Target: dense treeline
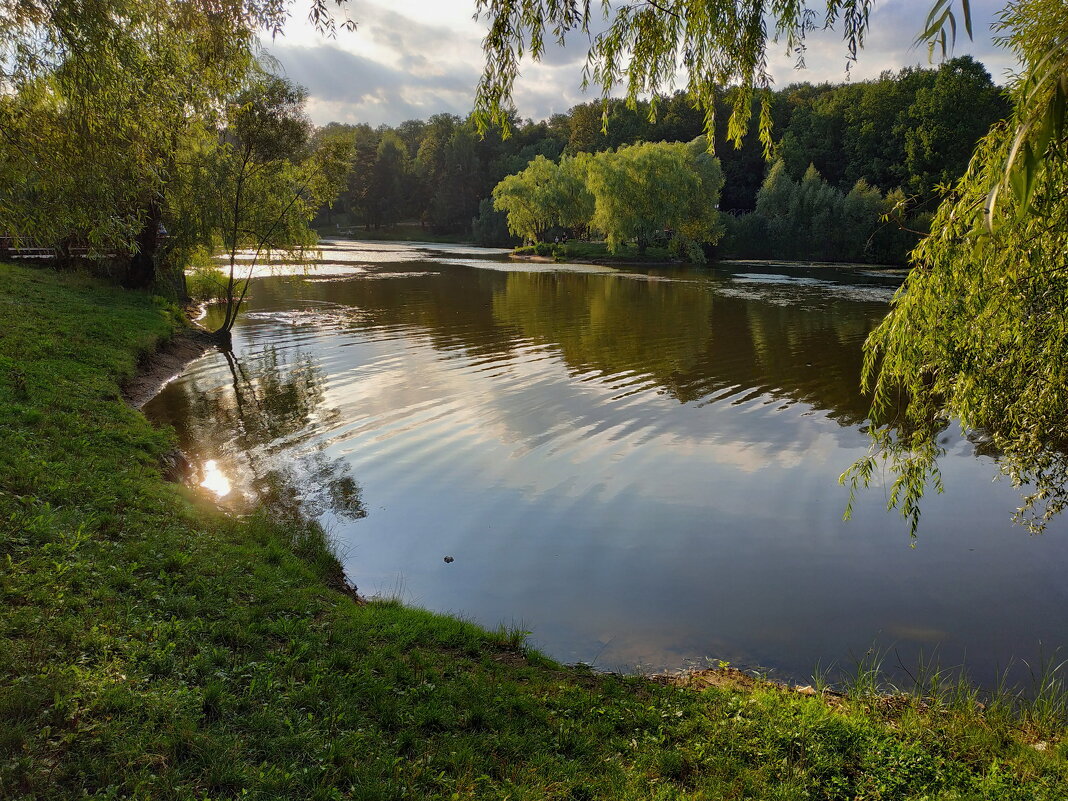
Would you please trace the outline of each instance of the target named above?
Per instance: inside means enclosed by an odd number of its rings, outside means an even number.
[[[567,145],[567,132],[554,117],[554,123],[518,123],[509,139],[494,131],[481,138],[472,122],[450,114],[438,114],[425,121],[411,120],[394,127],[331,123],[317,133],[321,139],[341,138],[351,141],[356,154],[348,185],[336,202],[319,213],[319,225],[356,224],[371,229],[389,227],[403,220],[417,220],[434,233],[468,233],[482,201],[488,198],[494,186],[506,176],[521,170],[539,154],[555,161]]]
[[[757,210],[759,194],[773,163],[781,160],[783,176],[801,185],[811,165],[826,184],[842,198],[822,205],[821,212],[840,210],[849,196],[860,192],[874,209],[874,192],[880,193],[880,215],[897,207],[898,223],[885,223],[897,231],[921,227],[939,197],[938,186],[963,174],[976,140],[1009,109],[1004,95],[981,64],[967,56],[949,60],[937,69],[907,68],[872,81],[833,85],[794,84],[770,93],[776,156],[769,162],[754,131],[736,148],[726,140],[726,125],[718,126],[714,150],[725,178],[718,207],[736,217]],[[690,142],[703,133],[704,119],[682,92],[660,101],[653,121],[644,102],[631,109],[622,101],[610,100],[606,113],[599,102],[584,103],[542,122],[516,120],[509,139],[492,132],[480,139],[472,122],[442,113],[425,121],[411,120],[394,127],[330,124],[319,135],[350,138],[358,154],[349,184],[339,201],[319,215],[320,225],[345,224],[378,228],[413,219],[435,233],[472,233],[480,242],[497,244],[509,241],[504,218],[493,210],[490,193],[502,179],[520,171],[538,155],[557,162],[560,156],[607,151],[640,142]],[[862,257],[900,260],[916,237],[876,233],[874,224],[862,238],[881,240]],[[748,231],[761,229],[755,219],[740,226],[728,219],[725,254],[756,256],[765,243],[745,237]],[[733,94],[725,89],[717,98],[717,119],[728,118]],[[828,224],[848,224],[832,214]],[[795,257],[817,257],[794,248]],[[608,131],[601,129],[605,112]]]
[[[788,259],[886,264],[903,263],[908,252],[916,243],[918,236],[929,228],[930,214],[922,209],[910,208],[909,199],[900,188],[885,195],[861,178],[847,193],[828,183],[811,163],[800,180],[793,180],[781,159],[773,163],[756,197],[755,211],[739,215],[725,215],[726,235],[718,252],[725,257]]]

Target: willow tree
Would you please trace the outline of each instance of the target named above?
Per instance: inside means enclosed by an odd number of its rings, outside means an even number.
[[[1068,100],[1068,19],[1063,0],[1010,0],[999,16],[997,41],[1019,57],[1022,69],[1012,82],[1013,112],[978,144],[965,177],[946,191],[929,235],[912,254],[913,268],[885,320],[867,342],[864,381],[875,392],[874,421],[882,419],[892,397],[905,397],[904,416],[892,425],[872,425],[873,450],[842,477],[855,488],[872,480],[880,463],[892,469],[889,505],[901,508],[915,534],[924,489],[939,485],[937,434],[954,418],[1000,459],[1001,469],[1025,491],[1017,517],[1037,531],[1068,503],[1068,257],[1068,134],[1064,125]],[[803,62],[806,33],[820,21],[841,28],[847,57],[855,59],[868,31],[872,0],[831,0],[821,5],[728,0],[663,0],[614,6],[602,1],[608,29],[592,36],[585,76],[607,95],[622,84],[630,102],[672,86],[678,72],[685,74],[690,97],[712,130],[715,86],[734,84],[738,89],[727,132],[736,145],[748,129],[750,102],[759,89],[770,85],[766,56],[770,45],[784,46]],[[548,38],[562,42],[569,32],[590,34],[591,0],[476,0],[488,22],[486,66],[477,97],[480,120],[502,122],[523,57],[541,58]],[[936,0],[926,20],[917,20],[918,39],[947,54],[958,27],[953,0]],[[766,149],[771,150],[770,112],[762,105],[760,133]],[[968,0],[961,0],[961,20],[972,35]]]
[[[594,209],[593,199],[586,187],[585,158],[562,158],[558,164],[538,154],[524,169],[501,180],[493,190],[494,209],[506,213],[509,232],[531,242],[542,242],[552,228],[583,228],[588,226]]]
[[[658,237],[665,236],[669,239],[673,252],[699,263],[705,261],[700,243],[715,243],[722,231],[718,209],[719,194],[723,184],[723,176],[718,161],[704,152],[694,153],[690,146],[680,143],[645,143],[599,153],[591,158],[588,169],[588,185],[594,199],[595,209],[591,225],[605,234],[610,251],[616,253],[625,242],[633,241],[641,254]]]
[[[920,517],[919,499],[930,484],[941,490],[937,461],[942,452],[936,436],[955,417],[985,451],[998,456],[1001,469],[1024,494],[1015,519],[1037,533],[1068,504],[1068,133],[1064,121],[1068,90],[1068,15],[1061,0],[1024,0],[1010,5],[1001,21],[1002,40],[1027,68],[1013,86],[1014,112],[1009,120],[995,125],[978,146],[965,176],[951,189],[932,222],[932,232],[912,253],[913,269],[887,317],[866,342],[865,386],[874,391],[877,411],[889,407],[890,399],[903,391],[910,397],[901,421],[875,428],[873,452],[843,476],[854,488],[869,481],[878,465],[887,463],[895,477],[889,500],[908,516],[914,533]]]
[[[179,234],[183,246],[209,248],[221,244],[228,263],[223,294],[224,319],[217,333],[223,343],[228,342],[255,269],[264,257],[280,257],[288,261],[302,261],[317,239],[309,224],[320,207],[335,200],[352,166],[352,139],[341,137],[311,137],[312,127],[304,112],[305,89],[270,73],[255,73],[231,97],[222,112],[225,126],[198,150],[188,152],[177,175],[170,201],[184,225]]]
[[[89,245],[92,253],[122,255],[132,262],[130,282],[144,285],[153,279],[158,258],[160,227],[170,183],[174,180],[190,138],[217,124],[223,98],[252,70],[259,30],[279,32],[292,11],[289,0],[95,0],[73,3],[44,0],[0,0],[0,173],[6,184],[0,199],[0,231],[62,250],[71,241]],[[337,26],[324,0],[311,0],[310,17],[323,31],[332,32]]]
[[[713,131],[717,87],[732,85],[738,87],[731,97],[732,113],[728,122],[728,136],[738,147],[746,135],[757,90],[773,84],[766,62],[769,42],[781,40],[803,65],[806,34],[815,27],[818,14],[802,2],[774,3],[763,0],[668,0],[614,4],[603,0],[476,0],[477,15],[486,18],[490,27],[483,43],[487,55],[484,72],[476,93],[476,117],[483,126],[493,125],[508,129],[512,91],[524,56],[539,60],[544,53],[547,39],[563,44],[568,33],[578,33],[591,41],[583,83],[597,85],[605,100],[619,84],[625,88],[628,105],[635,109],[640,96],[651,95],[650,116],[655,117],[661,90],[673,89],[678,72],[687,74],[687,89],[694,107],[704,112],[707,131]],[[869,10],[873,0],[830,0],[819,4],[826,24],[841,23],[848,57],[855,58],[866,34]],[[770,99],[760,98],[760,135],[768,154],[772,148]],[[590,25],[595,6],[609,22],[606,30],[593,36]],[[768,32],[768,21],[774,25],[771,36]]]
[[[506,214],[509,232],[527,242],[541,242],[554,223],[553,207],[547,202],[552,196],[551,188],[556,179],[556,164],[540,155],[532,160],[525,169],[504,178],[495,186],[492,193],[494,209]]]

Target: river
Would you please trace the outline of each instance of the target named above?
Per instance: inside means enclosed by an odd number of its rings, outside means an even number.
[[[885,651],[891,674],[934,654],[945,666],[966,663],[974,679],[987,684],[1001,667],[1068,644],[1068,528],[1059,519],[1039,538],[1010,523],[1018,494],[955,428],[945,433],[944,494],[926,497],[915,548],[901,516],[885,509],[886,489],[880,484],[860,494],[852,521],[841,519],[848,494],[837,476],[867,450],[866,401],[858,391],[862,342],[883,315],[901,278],[866,270],[768,263],[637,270],[512,262],[503,252],[453,246],[338,241],[325,243],[321,260],[307,270],[259,270],[230,355],[215,352],[197,361],[144,409],[151,420],[174,427],[202,482],[224,506],[241,511],[263,496],[317,515],[333,536],[347,573],[363,594],[388,596],[476,621],[530,631],[529,642],[556,659],[621,670],[669,670],[726,661],[803,682],[817,666],[847,669],[873,645]]]

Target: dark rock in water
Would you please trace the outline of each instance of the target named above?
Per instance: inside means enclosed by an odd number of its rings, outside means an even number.
[[[451,556],[445,556],[443,561],[446,563],[452,563],[455,559]]]
[[[162,475],[164,479],[171,482],[178,483],[185,481],[192,473],[192,465],[181,451],[175,448],[169,451],[162,456],[160,461]]]

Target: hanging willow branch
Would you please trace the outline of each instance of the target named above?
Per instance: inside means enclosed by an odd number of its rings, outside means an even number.
[[[605,101],[615,88],[622,87],[632,108],[642,96],[651,96],[650,115],[655,117],[657,95],[674,88],[678,74],[685,76],[687,90],[694,107],[704,112],[707,132],[714,130],[715,91],[727,86],[735,86],[727,136],[738,146],[749,130],[752,104],[757,91],[772,86],[767,59],[769,45],[781,43],[802,62],[807,34],[820,23],[821,14],[800,0],[648,0],[618,4],[600,0],[599,13],[608,23],[606,31],[593,33],[594,0],[476,0],[476,17],[488,20],[488,32],[482,43],[486,54],[485,69],[476,93],[475,118],[482,131],[493,125],[507,130],[513,89],[524,57],[539,61],[549,40],[562,45],[569,34],[584,36],[591,42],[583,74],[584,86],[596,85]],[[847,63],[855,60],[867,33],[873,0],[831,0],[821,7],[823,26],[841,26]],[[768,155],[771,149],[771,117],[767,99],[762,97],[758,132]]]

